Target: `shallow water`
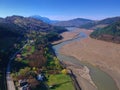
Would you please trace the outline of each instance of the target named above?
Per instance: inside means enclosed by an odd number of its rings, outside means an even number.
[[[87,36],[84,32],[80,32],[82,33],[79,33],[77,37],[73,39],[68,40],[61,43],[53,46],[53,50],[54,49],[56,54],[59,59],[59,60],[64,61],[69,61],[77,65],[86,66],[90,69],[90,74],[93,81],[96,85],[98,89],[99,90],[118,90],[118,89],[113,79],[107,74],[98,68],[91,65],[87,63],[83,62],[80,61],[73,57],[60,54],[59,51],[63,45],[64,46],[66,44],[68,44],[72,42],[78,41],[82,38],[86,38]],[[73,32],[74,28],[70,29],[72,28],[69,28],[70,32]],[[76,27],[75,30],[77,30]]]

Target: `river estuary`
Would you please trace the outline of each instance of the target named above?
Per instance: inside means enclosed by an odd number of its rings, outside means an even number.
[[[76,58],[69,56],[64,55],[60,53],[60,51],[61,47],[72,42],[80,41],[81,39],[86,38],[87,38],[87,35],[83,32],[79,33],[75,38],[68,40],[67,40],[63,42],[53,46],[53,50],[54,49],[57,56],[59,60],[64,61],[70,61],[70,62],[75,64],[77,65],[86,66],[88,67],[90,71],[90,75],[92,79],[96,86],[97,86],[98,90],[118,90],[118,89],[113,79],[107,74],[101,70],[97,67],[95,67],[88,63],[82,62],[81,61],[76,59]],[[74,30],[78,30],[74,28],[68,28],[69,32],[72,32]]]

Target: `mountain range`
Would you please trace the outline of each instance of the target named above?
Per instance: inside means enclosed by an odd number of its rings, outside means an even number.
[[[15,27],[20,28],[17,30],[21,30],[22,28],[22,31],[25,30],[23,31],[27,30],[25,31],[30,30],[35,30],[40,31],[38,30],[42,31],[40,30],[45,31],[50,30],[54,27],[50,25],[45,23],[40,20],[37,20],[29,17],[17,16],[13,15],[15,16],[11,16],[4,18],[3,17],[0,21],[0,24],[3,25],[10,26],[8,27],[15,28]]]
[[[101,20],[88,23],[81,26],[80,25],[81,28],[92,29],[104,28],[105,27],[118,21],[120,21],[120,17],[118,16],[119,17],[114,17],[108,18]]]
[[[0,18],[0,27],[2,28],[11,30],[21,32],[22,33],[27,32],[31,30],[38,31],[47,32],[56,30],[57,31],[61,32],[65,30],[64,28],[54,26],[44,22],[42,20],[38,20],[30,17],[26,17],[13,15],[14,16],[10,16],[5,18]]]
[[[120,17],[119,16],[117,17],[106,18],[101,20],[94,20],[82,18],[77,18],[69,20],[63,21],[56,20],[52,20],[46,17],[42,17],[38,15],[33,15],[35,16],[29,16],[32,18],[43,21],[44,22],[52,25],[55,26],[70,27],[76,27],[90,29],[94,29],[103,28],[120,20]]]
[[[71,20],[65,21],[60,21],[53,24],[53,25],[58,26],[71,27],[79,27],[85,24],[89,23],[93,23],[95,21],[88,19],[80,18],[76,18]]]
[[[96,30],[91,34],[91,37],[101,39],[105,38],[103,39],[113,36],[111,42],[114,39],[115,42],[118,42],[119,40],[119,35],[120,37],[119,32],[120,30],[119,29],[120,17],[107,18],[102,20],[96,21],[97,20],[92,20],[88,19],[78,18],[66,21],[58,21],[53,24],[48,24],[51,22],[53,22],[49,19],[45,18],[42,17],[42,21],[40,18],[38,19],[31,17],[27,17],[12,15],[14,16],[10,16],[5,18],[0,18],[0,37],[2,38],[6,38],[6,34],[7,35],[12,38],[13,37],[20,36],[24,36],[24,34],[31,31],[32,30],[42,32],[56,31],[60,33],[64,31],[66,31],[66,29],[62,27],[76,27],[83,28],[92,29]],[[48,21],[46,24],[45,21],[46,21],[48,20]],[[59,26],[63,26],[61,27],[57,27]],[[53,21],[54,23],[54,19]],[[116,34],[117,33],[119,34]],[[112,36],[109,36],[110,35]]]

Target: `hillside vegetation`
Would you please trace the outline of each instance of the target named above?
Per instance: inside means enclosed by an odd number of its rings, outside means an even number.
[[[115,23],[114,23],[104,28],[96,30],[90,35],[92,38],[101,39],[102,40],[109,41],[117,43],[120,43],[120,21]]]
[[[61,27],[56,27],[45,23],[39,20],[38,20],[28,17],[17,16],[13,15],[15,16],[11,16],[4,18],[0,18],[0,43],[1,41],[2,45],[0,45],[0,52],[2,48],[3,49],[8,49],[7,48],[12,45],[10,44],[9,46],[9,43],[7,42],[11,41],[15,43],[16,41],[20,41],[20,39],[24,39],[22,38],[27,39],[28,37],[28,33],[29,35],[32,31],[40,33],[41,32],[43,32],[47,34],[47,33],[52,32],[50,33],[54,32],[54,35],[58,35],[58,33],[62,33],[62,32],[66,31],[66,29]],[[6,48],[6,44],[8,47]]]
[[[81,26],[79,27],[81,28],[92,29],[96,29],[103,28],[116,22],[120,21],[120,17],[114,17],[110,18],[107,18],[102,20],[91,22],[88,23]]]
[[[45,23],[39,20],[34,19],[29,17],[25,17],[19,16],[13,15],[15,16],[11,16],[4,18],[0,18],[0,44],[1,42],[0,47],[0,89],[5,90],[6,86],[5,85],[5,73],[8,62],[10,57],[17,51],[26,43],[32,41],[36,41],[37,37],[41,40],[40,41],[35,43],[41,43],[45,40],[46,42],[50,42],[63,38],[58,34],[63,32],[67,30],[66,29],[61,27],[56,27]]]

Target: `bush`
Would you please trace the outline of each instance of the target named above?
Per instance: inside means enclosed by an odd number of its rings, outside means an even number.
[[[60,72],[63,74],[68,74],[68,70],[66,69],[64,69]]]

